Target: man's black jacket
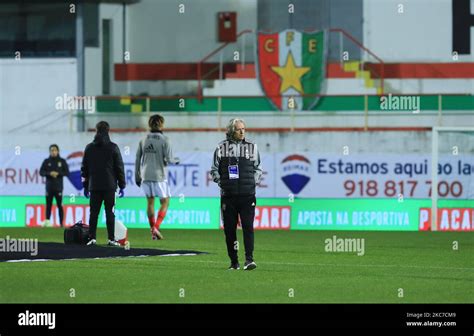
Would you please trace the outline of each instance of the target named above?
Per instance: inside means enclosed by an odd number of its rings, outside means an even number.
[[[40,171],[40,175],[46,177],[46,191],[51,192],[63,192],[63,177],[69,175],[69,171],[68,166],[66,161],[58,155],[57,157],[51,157],[51,156],[44,160],[41,166]],[[58,176],[55,178],[49,174],[53,171],[58,172]]]
[[[111,142],[107,133],[97,133],[92,143],[88,144],[85,149],[81,169],[81,175],[83,179],[83,184],[84,188],[90,191],[115,191],[118,186],[121,190],[126,186],[123,160],[119,148],[115,143]]]

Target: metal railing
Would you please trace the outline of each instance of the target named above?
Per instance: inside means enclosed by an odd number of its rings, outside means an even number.
[[[380,63],[381,68],[379,76],[381,83],[380,88],[381,86],[381,94],[384,94],[384,66],[385,64],[382,59],[366,47],[359,41],[354,37],[346,31],[340,28],[330,28],[329,30],[330,32],[339,33],[340,35],[339,43],[340,47],[340,58],[341,68],[343,65],[343,50],[344,52],[343,43],[343,37],[345,37],[357,46],[362,50],[371,56]],[[361,58],[362,70],[365,70],[364,62],[362,56]],[[372,68],[370,71],[376,73],[376,70]]]
[[[223,63],[222,51],[230,44],[237,43],[235,42],[226,42],[208,54],[197,63],[197,67],[198,93],[199,101],[202,101],[203,93],[202,94],[203,88],[202,81],[207,77],[219,69],[219,79],[223,79]],[[373,67],[368,70],[372,73],[374,73],[379,76],[380,82],[381,94],[384,94],[385,89],[384,86],[384,68],[385,64],[382,59],[369,49],[366,47],[352,35],[343,29],[339,28],[331,28],[327,31],[340,34],[339,43],[341,68],[343,68],[344,37],[350,41],[364,52],[374,58],[380,65],[380,73]],[[213,56],[220,52],[219,67],[212,69],[205,74],[203,74],[203,64]],[[237,33],[237,40],[242,36],[242,50],[243,52],[241,60],[242,67],[245,67],[245,35],[254,33],[250,28]],[[365,60],[361,57],[361,70],[365,70]],[[305,29],[313,31],[315,29]]]
[[[236,114],[245,118],[282,118],[288,121],[288,130],[295,131],[306,129],[321,128],[321,121],[325,124],[325,128],[344,128],[351,129],[359,127],[366,131],[374,129],[373,125],[388,129],[396,128],[392,122],[403,124],[405,129],[420,126],[426,127],[446,125],[452,123],[455,118],[470,122],[474,122],[474,96],[466,94],[398,95],[404,97],[420,98],[419,110],[383,108],[381,96],[374,94],[366,95],[304,95],[314,97],[318,96],[323,100],[312,110],[301,111],[294,109],[289,109],[284,111],[276,110],[266,96],[204,96],[204,105],[198,96],[153,96],[133,97],[132,102],[141,105],[141,112],[116,112],[113,101],[109,106],[100,100],[118,100],[124,97],[97,97],[97,102],[109,110],[97,108],[98,113],[87,114],[87,118],[93,119],[109,117],[125,121],[129,117],[129,125],[136,124],[134,128],[146,127],[146,121],[152,113],[163,113],[173,124],[168,124],[172,129],[209,130],[214,126],[221,130],[223,126],[222,120]],[[283,130],[286,126],[279,121],[270,128],[276,131]],[[182,119],[175,119],[176,116],[194,120],[189,124]],[[340,108],[339,99],[350,99]],[[208,118],[206,122],[199,119]],[[139,118],[143,119],[137,124]]]
[[[202,75],[202,66],[206,61],[219,52],[229,45],[237,42],[226,42],[211,52],[203,58],[197,63],[197,69],[198,91],[198,98],[201,102],[202,98],[202,84],[203,78],[213,72],[217,70],[217,69],[212,70],[206,74]],[[253,33],[253,30],[247,29],[240,32],[236,35],[237,41],[241,37],[245,36],[247,34]],[[219,63],[219,70],[220,74],[219,75],[220,79],[222,79],[223,73],[223,61],[222,56]],[[245,61],[245,39],[242,39],[242,46],[243,54],[241,60],[243,65]]]

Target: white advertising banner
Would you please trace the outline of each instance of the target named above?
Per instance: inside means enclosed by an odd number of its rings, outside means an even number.
[[[431,161],[429,155],[380,155],[374,154],[352,155],[319,155],[315,153],[273,153],[267,154],[261,153],[264,174],[257,190],[257,197],[343,198],[429,198],[431,194]],[[10,151],[0,151],[0,195],[31,196],[45,195],[45,179],[38,174],[42,161],[48,156],[42,151],[24,151],[17,153]],[[168,179],[173,197],[212,197],[219,196],[219,189],[209,176],[209,172],[212,161],[212,152],[179,152],[174,155],[180,158],[180,164],[168,166]],[[441,198],[458,199],[474,199],[474,155],[441,155],[438,169],[439,177],[438,191]],[[70,175],[64,179],[64,195],[79,195],[83,193],[80,172],[83,151],[60,152],[69,165]],[[135,185],[134,176],[135,151],[122,152],[127,185],[125,196],[143,196],[142,190]]]
[[[431,157],[427,155],[366,154],[358,155],[319,155],[314,153],[296,154],[277,153],[275,157],[277,181],[275,188],[276,195],[283,197],[292,195],[304,198],[391,198],[395,197],[412,198],[431,198]],[[446,155],[440,157],[438,167],[438,192],[441,198],[460,199],[474,199],[474,155]]]
[[[39,173],[42,162],[47,156],[44,152],[36,151],[23,151],[16,153],[12,151],[0,151],[0,195],[21,196],[25,195],[36,196],[45,195],[45,178],[41,177]],[[212,152],[178,152],[174,155],[180,158],[180,165],[168,165],[168,179],[173,197],[215,197],[221,195],[218,186],[211,179],[209,173],[212,162]],[[64,179],[64,195],[83,195],[83,189],[80,174],[80,168],[83,155],[83,151],[69,152],[62,151],[61,156],[67,161],[70,173],[68,177]],[[135,151],[122,151],[127,186],[125,190],[125,196],[143,196],[142,190],[135,185]],[[256,193],[258,197],[274,197],[274,180],[272,172],[265,171],[262,177],[261,186]],[[262,157],[262,166],[273,167],[273,156],[269,155]]]

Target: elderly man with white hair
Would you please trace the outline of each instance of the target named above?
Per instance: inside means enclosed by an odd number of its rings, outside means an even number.
[[[245,259],[244,270],[252,270],[257,268],[253,258],[254,242],[254,231],[253,226],[256,202],[256,186],[262,174],[260,155],[256,145],[245,138],[245,121],[235,118],[230,120],[227,128],[226,139],[219,143],[214,153],[211,169],[211,176],[221,189],[221,208],[224,225],[224,230],[228,254],[231,261],[230,270],[240,269],[238,258],[237,223],[239,215],[244,237]]]

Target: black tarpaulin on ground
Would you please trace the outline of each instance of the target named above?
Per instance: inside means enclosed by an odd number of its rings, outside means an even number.
[[[123,247],[93,246],[77,245],[67,245],[63,243],[42,242],[38,242],[37,251],[19,252],[2,251],[0,254],[0,262],[4,262],[9,261],[13,262],[17,261],[40,260],[50,260],[106,258],[121,257],[144,256],[177,256],[190,255],[205,254],[205,252],[182,250],[163,250],[151,248],[131,248],[127,249]]]

